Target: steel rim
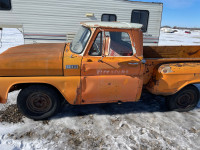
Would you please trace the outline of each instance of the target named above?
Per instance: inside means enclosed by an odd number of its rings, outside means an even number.
[[[27,106],[30,111],[36,113],[43,113],[47,112],[51,109],[52,103],[51,99],[47,94],[40,92],[35,92],[28,96],[26,103]]]
[[[194,93],[192,91],[188,91],[183,93],[182,93],[180,97],[179,97],[177,101],[177,105],[181,108],[185,108],[189,107],[194,104],[195,98]]]

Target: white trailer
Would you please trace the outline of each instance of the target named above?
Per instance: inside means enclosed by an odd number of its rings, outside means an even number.
[[[0,0],[0,28],[21,28],[26,43],[38,43],[69,42],[73,37],[79,26],[81,21],[115,21],[128,22],[139,23],[143,24],[144,40],[144,45],[157,45],[159,40],[161,21],[163,7],[163,3],[152,3],[142,2],[123,0],[77,0],[68,1],[64,0],[36,0],[32,1],[22,0]]]

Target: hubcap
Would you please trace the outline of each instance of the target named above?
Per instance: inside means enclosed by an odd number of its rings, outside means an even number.
[[[190,91],[188,91],[184,93],[178,98],[177,103],[177,105],[181,108],[185,108],[190,106],[194,103],[195,97],[194,98],[194,93]]]
[[[47,94],[40,92],[36,92],[34,93],[33,93],[29,96],[28,96],[26,104],[29,110],[35,113],[44,113],[49,111],[52,105],[51,99]]]

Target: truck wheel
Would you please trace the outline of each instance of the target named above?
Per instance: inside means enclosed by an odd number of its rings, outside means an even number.
[[[59,111],[60,103],[59,97],[56,91],[50,87],[49,87],[42,85],[33,85],[23,89],[22,89],[18,96],[17,101],[17,105],[19,110],[27,117],[31,119],[37,120],[41,120],[46,119],[50,117]]]
[[[183,112],[189,111],[193,109],[197,106],[199,99],[199,92],[198,87],[197,89],[194,85],[190,85],[186,87],[181,90],[177,93],[171,96],[167,97],[166,101],[169,109],[172,110],[176,111]]]

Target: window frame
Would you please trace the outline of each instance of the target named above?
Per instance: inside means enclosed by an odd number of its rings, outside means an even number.
[[[115,58],[120,57],[132,57],[137,53],[134,53],[133,45],[133,41],[131,40],[133,40],[131,36],[133,34],[128,31],[106,31],[109,32],[121,32],[122,33],[123,32],[128,34],[126,35],[128,35],[131,42],[131,46],[132,52],[133,54],[129,56],[112,56],[106,55],[106,57],[117,57]],[[110,51],[109,49],[108,53],[108,55]],[[135,47],[134,46],[134,48],[135,48]]]
[[[129,56],[110,56],[106,55],[105,57],[125,57],[123,58],[130,57],[135,57],[136,54],[137,56],[137,52],[135,44],[135,40],[132,33],[132,30],[123,29],[107,28],[108,29],[103,29],[103,32],[125,32],[129,35],[131,42],[132,49],[133,53],[133,55]],[[89,52],[93,44],[92,39],[96,39],[97,36],[99,32],[102,32],[102,29],[98,28],[97,28],[93,34],[90,41],[88,46],[87,49],[85,49],[83,56],[101,58],[102,56],[103,55],[99,56],[93,56],[89,55]],[[105,49],[104,50],[102,46],[102,52],[106,50]]]
[[[147,12],[148,15],[147,22],[145,30],[144,31],[142,27],[141,29],[143,33],[147,32],[149,23],[149,15],[150,17],[149,13],[150,14],[149,10],[143,10],[137,9],[133,9],[131,15],[131,23],[135,23],[133,21],[133,16],[132,18],[134,11]],[[140,19],[141,21],[141,16]]]
[[[115,21],[118,21],[117,20],[117,15],[115,14],[109,14],[105,13],[101,15],[101,21],[105,21],[103,20],[102,20],[104,15],[109,15],[109,21],[106,22],[114,22],[114,21],[110,21],[110,16],[114,16],[115,17]]]
[[[0,6],[0,11],[8,11],[12,10],[12,5],[11,0],[7,0],[9,1],[9,6],[11,6],[7,9],[2,9]]]

